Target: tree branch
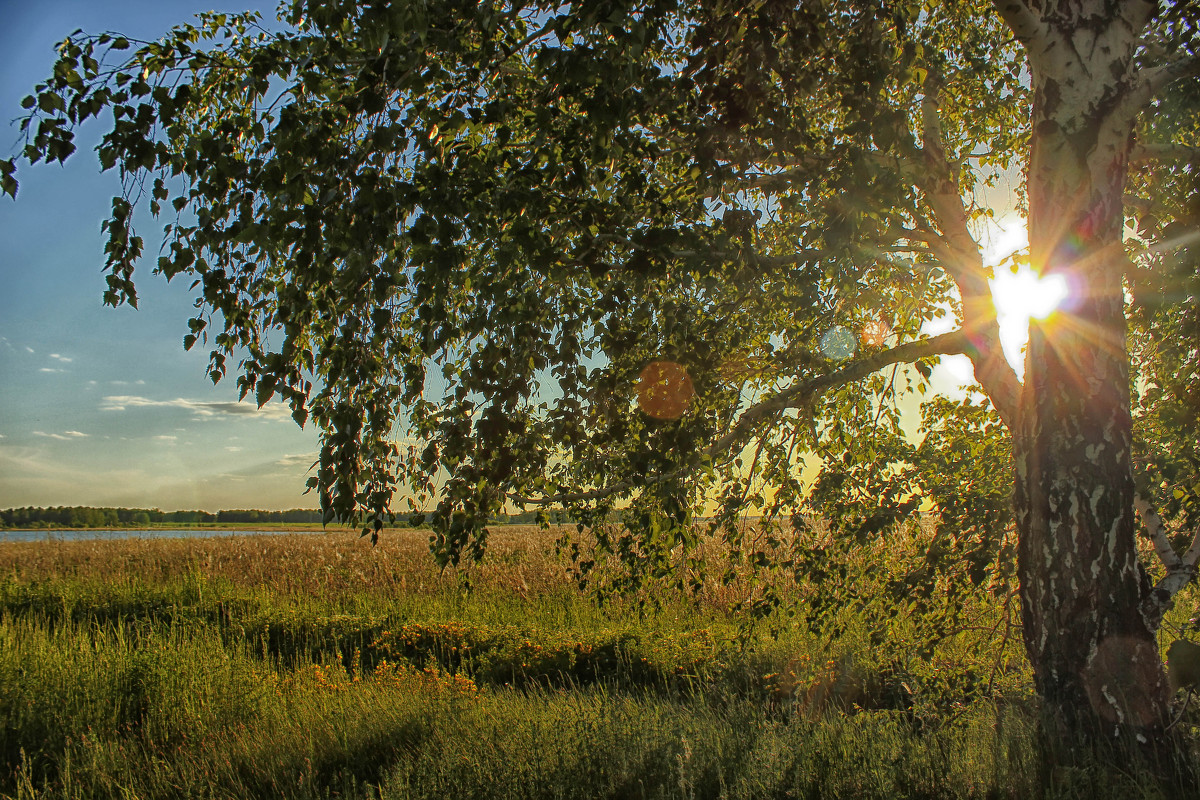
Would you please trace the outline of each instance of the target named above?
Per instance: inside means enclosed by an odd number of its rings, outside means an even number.
[[[909,342],[858,360],[836,371],[801,382],[746,409],[730,431],[708,450],[710,455],[731,450],[742,441],[756,422],[779,411],[807,406],[814,399],[827,391],[864,378],[884,367],[899,363],[908,363],[936,355],[962,354],[970,346],[962,331],[953,331],[936,337]]]
[[[1195,162],[1200,161],[1200,147],[1171,143],[1138,143],[1132,150],[1129,157],[1130,163],[1142,163],[1154,161],[1162,161]]]
[[[1200,74],[1200,55],[1189,54],[1152,67],[1145,67],[1136,74],[1135,81],[1129,93],[1127,103],[1135,114],[1144,108],[1167,86],[1179,79]]]
[[[947,156],[938,106],[941,80],[932,71],[924,84],[925,94],[922,101],[922,146],[920,151],[925,162],[918,182],[924,191],[944,240],[955,252],[958,263],[948,264],[955,279],[973,293],[979,290],[990,297],[977,243],[969,231],[969,217]]]
[[[1200,559],[1200,526],[1194,533],[1189,547],[1182,557],[1175,552],[1168,538],[1160,516],[1139,493],[1135,496],[1134,505],[1144,524],[1148,536],[1160,560],[1166,568],[1166,572],[1148,595],[1143,605],[1143,613],[1151,618],[1156,627],[1169,607],[1172,598],[1197,576],[1197,563]]]
[[[540,497],[530,497],[509,493],[509,499],[519,504],[542,506],[602,499],[630,489],[646,487],[688,475],[705,464],[724,456],[731,456],[744,446],[756,424],[782,411],[807,406],[817,397],[832,389],[860,380],[885,367],[901,363],[910,363],[933,356],[965,353],[970,344],[962,331],[953,331],[936,337],[908,342],[857,360],[835,371],[800,382],[746,409],[727,433],[705,450],[694,464],[661,475],[623,481],[591,490]]]
[[[1182,564],[1180,557],[1176,554],[1168,539],[1160,518],[1156,512],[1140,494],[1135,496],[1134,505],[1145,526],[1149,538],[1154,546],[1157,555],[1169,572],[1179,568]]]
[[[965,333],[970,343],[967,353],[975,368],[976,377],[1007,426],[1013,430],[1019,405],[1019,381],[1003,354],[992,295],[979,246],[969,231],[969,217],[946,153],[938,105],[942,78],[931,71],[925,82],[922,104],[922,153],[926,167],[919,181],[940,230],[939,240],[929,242],[958,287],[962,303]]]
[[[744,173],[733,177],[732,184],[741,189],[757,189],[772,192],[779,192],[791,188],[792,183],[795,178],[802,178],[811,174],[812,170],[807,167],[769,172]]]
[[[1006,25],[1012,30],[1017,39],[1026,49],[1031,51],[1038,46],[1047,29],[1045,24],[1023,0],[993,0],[993,4]]]
[[[764,267],[775,268],[817,262],[831,254],[826,250],[807,248],[797,249],[786,255],[774,256],[760,255],[751,248],[746,248],[753,263]],[[713,250],[702,253],[698,251],[672,248],[667,252],[670,256],[678,258],[692,258],[702,255],[707,257],[733,261],[745,257],[740,253],[731,251]],[[594,241],[605,244],[617,244],[635,251],[651,254],[655,252],[622,235],[601,233],[594,237]]]

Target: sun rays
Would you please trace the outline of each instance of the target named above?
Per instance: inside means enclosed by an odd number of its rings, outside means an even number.
[[[1035,319],[1043,320],[1052,315],[1069,293],[1067,284],[1062,275],[1040,276],[1026,265],[1014,272],[1007,270],[998,270],[990,283],[996,310],[1001,342],[1006,358],[1020,377],[1024,372],[1024,351],[1029,335],[1030,322]]]
[[[994,270],[994,276],[989,280],[1003,353],[1019,378],[1023,379],[1025,366],[1025,352],[1032,320],[1048,320],[1070,295],[1067,279],[1060,275],[1043,276],[1031,267],[1027,256],[1028,238],[1025,220],[1017,216],[989,224],[983,235],[982,257],[984,264]],[[939,372],[952,383],[960,387],[966,387],[975,383],[971,361],[965,356],[948,356],[943,358]],[[956,328],[958,323],[947,311],[947,316],[927,323],[923,331],[930,336]]]

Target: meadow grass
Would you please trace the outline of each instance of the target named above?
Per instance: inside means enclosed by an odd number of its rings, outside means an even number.
[[[1087,767],[1047,768],[1027,673],[1001,604],[979,598],[955,616],[959,627],[916,656],[916,641],[929,637],[917,619],[867,604],[847,610],[835,636],[781,614],[753,625],[735,612],[737,589],[722,586],[691,600],[664,593],[655,604],[599,603],[572,584],[554,553],[552,532],[510,527],[494,533],[490,557],[483,564],[444,573],[433,566],[420,531],[390,533],[375,549],[351,534],[165,540],[121,540],[0,544],[0,796],[21,798],[334,797],[416,798],[1019,797],[1171,797],[1150,775],[1120,772],[1098,757]],[[879,579],[876,559],[856,579]]]

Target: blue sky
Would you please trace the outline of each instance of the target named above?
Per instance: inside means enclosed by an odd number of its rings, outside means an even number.
[[[206,351],[183,352],[182,341],[191,308],[186,279],[170,284],[149,274],[159,246],[162,224],[146,218],[139,225],[149,255],[139,282],[139,309],[104,307],[100,224],[120,186],[114,173],[102,174],[92,148],[103,130],[95,122],[82,130],[77,154],[66,164],[19,169],[19,199],[0,198],[0,508],[29,505],[86,505],[179,508],[285,508],[314,506],[313,496],[303,496],[304,477],[318,447],[315,431],[298,429],[283,406],[273,405],[259,412],[252,403],[238,404],[233,378],[215,387],[205,376]],[[78,27],[91,32],[110,30],[149,39],[202,10],[240,11],[257,7],[182,0],[0,0],[0,152],[9,157],[17,148],[20,100],[51,71],[55,44]],[[270,17],[274,5],[257,4]]]

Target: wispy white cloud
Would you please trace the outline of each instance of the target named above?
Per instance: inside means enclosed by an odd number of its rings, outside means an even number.
[[[36,353],[34,349],[28,346],[23,347],[28,353],[32,354]]]
[[[73,357],[68,357],[57,353],[52,353],[48,355],[52,359],[65,363],[69,363],[73,361]]]
[[[58,368],[42,367],[39,371],[43,373],[66,373],[67,371],[63,369]]]
[[[275,464],[286,467],[301,466],[309,467],[318,460],[318,453],[303,453],[301,454],[288,454],[276,460]]]
[[[176,442],[178,439],[178,437],[174,435],[167,435],[157,435],[152,438],[157,441],[168,442]]]
[[[139,396],[119,395],[121,396],[107,396],[101,399],[100,409],[107,411],[124,411],[134,408],[174,408],[188,411],[200,417],[230,416],[235,417],[257,417],[265,419],[290,419],[290,410],[282,404],[272,403],[260,408],[252,403],[199,401],[182,398],[167,400],[155,400]]]
[[[34,430],[31,435],[63,441],[69,441],[80,438],[87,438],[89,434],[74,430],[69,430],[62,433],[50,433]]]

